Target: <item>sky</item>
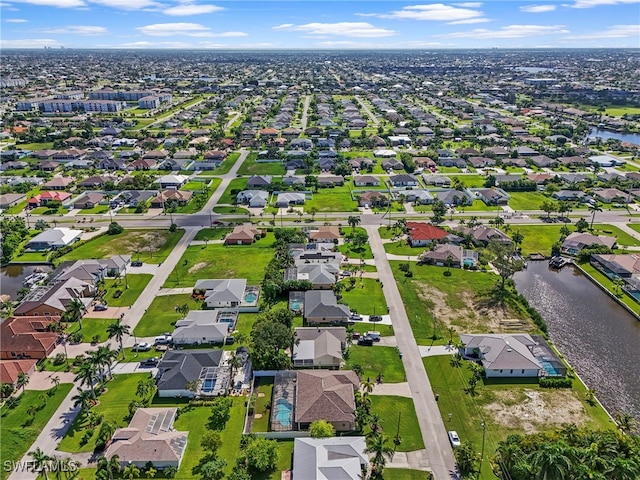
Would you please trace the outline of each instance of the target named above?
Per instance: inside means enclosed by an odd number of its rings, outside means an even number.
[[[430,49],[484,48],[640,48],[640,0],[562,0],[551,2],[500,0],[442,3],[371,0],[348,1],[328,0],[249,1],[237,0],[215,2],[203,0],[0,0],[0,48],[52,48],[229,49]]]

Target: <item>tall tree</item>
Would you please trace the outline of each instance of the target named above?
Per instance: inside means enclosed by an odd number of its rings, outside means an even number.
[[[522,269],[524,265],[523,261],[514,257],[513,247],[508,245],[503,244],[496,241],[491,241],[489,244],[489,249],[493,255],[492,264],[501,277],[500,290],[504,291],[506,280],[512,277],[514,274]]]
[[[17,377],[16,383],[16,387],[18,388],[22,388],[24,392],[29,381],[29,375],[23,372],[20,372]]]
[[[43,475],[45,480],[48,480],[48,476],[47,472],[50,466],[50,462],[52,459],[49,455],[45,454],[39,447],[33,451],[29,453],[33,459],[33,465],[34,471],[39,472]]]
[[[382,478],[382,476],[387,459],[392,460],[395,452],[395,449],[390,445],[388,437],[382,434],[377,434],[370,437],[368,446],[365,452],[373,455],[370,460],[372,469],[372,477],[377,479]]]
[[[361,223],[361,219],[360,216],[349,216],[347,220],[348,224],[352,227],[352,230],[355,231],[356,226],[360,224]]]
[[[130,334],[130,326],[122,323],[122,319],[118,319],[116,322],[112,323],[107,326],[107,333],[109,339],[114,338],[119,342],[120,348],[120,353],[124,359],[123,340],[124,336]]]
[[[595,218],[597,212],[601,212],[603,211],[601,207],[597,205],[590,205],[588,210],[592,213],[592,217],[590,225],[590,230],[593,230],[593,226]]]

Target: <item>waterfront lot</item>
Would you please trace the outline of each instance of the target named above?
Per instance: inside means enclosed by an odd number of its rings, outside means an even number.
[[[47,391],[26,391],[19,396],[16,405],[10,409],[5,403],[0,411],[1,418],[0,423],[0,435],[2,439],[0,443],[0,456],[3,462],[18,461],[26,453],[73,386],[72,384],[60,384],[57,388],[53,388]],[[9,472],[2,468],[0,479],[4,480],[9,477]],[[30,409],[33,405],[37,409],[32,417]],[[43,402],[46,396],[46,404]],[[33,421],[29,421],[33,417]]]
[[[256,285],[260,283],[264,275],[264,269],[273,256],[274,250],[272,246],[275,238],[272,234],[268,234],[252,245],[224,245],[220,244],[200,245],[188,247],[172,273],[164,284],[165,288],[192,287],[198,279],[221,279],[230,278],[247,279],[247,285]],[[247,261],[250,257],[251,261]]]
[[[523,329],[529,328],[529,323],[526,314],[514,306],[493,305],[488,294],[498,281],[498,276],[492,273],[474,272],[458,269],[451,269],[451,276],[443,276],[447,268],[424,265],[412,265],[413,277],[407,278],[399,269],[401,261],[390,261],[391,266],[418,345],[428,345],[434,343],[446,343],[450,336],[447,329],[450,325],[459,332],[470,331],[478,333],[503,331],[502,321],[521,321]]]
[[[612,428],[613,424],[601,407],[588,405],[585,401],[586,391],[583,385],[575,378],[573,389],[541,389],[537,384],[537,380],[491,381],[479,381],[475,395],[465,393],[469,378],[473,375],[468,362],[463,362],[461,367],[457,368],[450,366],[450,356],[437,356],[423,359],[434,394],[439,395],[438,406],[447,430],[456,430],[462,441],[470,441],[476,451],[480,451],[482,440],[482,421],[486,427],[485,436],[486,446],[481,478],[487,480],[495,478],[491,473],[489,459],[495,451],[499,442],[511,434],[532,433],[538,431],[544,431],[569,423],[592,428]]]

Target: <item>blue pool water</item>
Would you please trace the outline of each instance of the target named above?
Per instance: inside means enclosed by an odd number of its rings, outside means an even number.
[[[293,310],[298,311],[302,309],[302,302],[300,301],[292,301],[291,304],[290,308]]]
[[[279,399],[276,403],[276,407],[275,420],[280,423],[284,427],[290,427],[291,423],[292,405],[288,401],[283,399]]]
[[[551,362],[541,359],[540,362],[547,373],[551,376],[560,376],[561,372],[556,369]]]
[[[214,389],[216,384],[216,380],[214,379],[207,379],[203,381],[202,391],[205,392],[212,392]]]
[[[253,293],[249,293],[245,295],[245,302],[248,303],[254,303],[257,299],[257,295]]]

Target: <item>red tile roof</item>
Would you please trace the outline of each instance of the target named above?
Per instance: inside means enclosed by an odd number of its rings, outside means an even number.
[[[428,223],[416,222],[407,222],[407,228],[409,232],[409,237],[413,240],[417,241],[424,240],[437,240],[445,237],[449,234],[447,231]]]

